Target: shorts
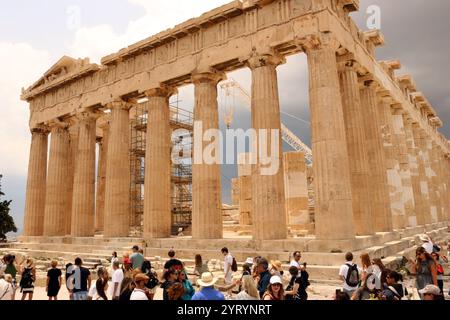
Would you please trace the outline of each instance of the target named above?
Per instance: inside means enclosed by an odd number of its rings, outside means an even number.
[[[83,291],[79,292],[73,293],[73,300],[78,301],[84,301],[88,300],[88,292],[86,291]]]

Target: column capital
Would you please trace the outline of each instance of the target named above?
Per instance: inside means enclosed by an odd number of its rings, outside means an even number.
[[[286,63],[286,59],[280,55],[276,53],[272,52],[273,53],[259,53],[255,51],[254,51],[246,61],[247,66],[251,69],[255,69],[266,66],[271,66],[276,67],[279,65]]]
[[[83,110],[75,115],[76,120],[79,122],[90,121],[94,120],[94,121],[101,117],[103,114],[104,113],[95,112],[88,110]]]
[[[105,107],[110,110],[116,109],[123,110],[129,110],[133,107],[133,103],[132,103],[125,101],[119,97],[117,97],[112,101],[106,104]]]
[[[66,130],[70,127],[70,123],[66,121],[62,121],[58,119],[54,119],[46,123],[46,124],[52,132],[55,130]]]
[[[297,39],[298,45],[302,48],[304,52],[308,54],[316,50],[328,49],[336,51],[341,47],[340,43],[333,34],[325,33],[321,33],[319,34],[315,34],[304,37]]]
[[[148,89],[149,90],[144,91],[144,93],[148,98],[153,97],[158,97],[169,98],[173,95],[178,93],[178,89],[174,87],[163,85],[161,87]]]
[[[212,70],[202,72],[196,71],[193,72],[191,78],[192,82],[195,84],[203,83],[207,83],[211,82],[215,84],[219,83],[219,82],[227,79],[226,74],[223,72],[218,71],[211,69]]]
[[[34,133],[41,134],[49,134],[50,132],[50,128],[46,125],[38,125],[30,128],[30,131],[33,135]]]

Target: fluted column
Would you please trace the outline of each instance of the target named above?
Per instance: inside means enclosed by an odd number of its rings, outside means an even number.
[[[390,198],[390,207],[392,223],[394,229],[403,229],[408,225],[406,211],[406,194],[402,184],[402,180],[400,172],[399,151],[398,146],[394,146],[393,123],[391,113],[391,107],[392,101],[390,97],[386,96],[379,96],[378,113],[379,113],[380,127],[382,140],[384,151],[388,187]],[[412,199],[408,199],[410,202]]]
[[[312,145],[314,160],[315,220],[316,238],[323,240],[346,240],[354,237],[354,226],[349,163],[349,155],[347,146],[341,93],[337,67],[336,54],[339,44],[332,40],[326,40],[317,45],[311,44],[307,45],[306,50],[308,58],[309,72],[309,84],[312,136]]]
[[[44,223],[45,202],[47,165],[48,131],[43,128],[31,128],[32,137],[29,160],[27,182],[25,209],[24,226],[24,236],[42,236]]]
[[[68,168],[68,173],[66,182],[67,186],[68,200],[66,204],[66,209],[69,214],[66,215],[67,219],[65,223],[65,235],[71,235],[72,206],[73,196],[73,192],[75,169],[76,157],[78,150],[78,119],[72,117],[71,125],[68,130],[69,130],[69,145]]]
[[[170,121],[169,98],[177,91],[172,88],[165,87],[150,90],[146,92],[148,99],[147,105],[148,115],[148,120],[146,142],[145,171],[144,204],[144,238],[166,238],[171,236],[171,201],[170,197],[171,189],[171,134]]]
[[[192,75],[192,80],[195,86],[195,97],[194,120],[196,124],[201,124],[202,131],[194,130],[194,161],[192,171],[192,194],[193,198],[192,219],[192,235],[194,239],[219,239],[223,237],[222,207],[221,186],[221,164],[216,161],[206,161],[203,156],[203,150],[212,143],[203,141],[203,135],[206,130],[219,130],[219,119],[217,95],[217,86],[218,82],[224,79],[225,75],[221,73],[207,72],[209,73],[200,73]],[[220,147],[220,141],[214,141],[215,148],[215,152],[221,152]],[[214,154],[215,159],[221,158]]]
[[[443,195],[444,191],[442,178],[441,167],[441,162],[442,160],[440,156],[440,150],[438,144],[434,141],[432,141],[432,147],[431,154],[432,152],[431,161],[432,159],[431,165],[434,172],[434,176],[432,178],[433,183],[436,196],[436,200],[438,212],[437,211],[438,217],[438,221],[441,222],[446,221],[446,215],[444,211],[445,205],[443,201]]]
[[[413,189],[415,202],[417,222],[417,226],[422,226],[426,224],[425,218],[425,214],[427,210],[428,197],[422,192],[423,186],[423,176],[422,172],[423,168],[419,153],[420,152],[415,139],[414,140],[413,125],[411,118],[406,114],[402,114],[403,121],[405,130],[405,134],[408,151],[408,156],[411,173],[411,178]]]
[[[109,121],[107,121],[101,126],[103,137],[98,141],[99,149],[97,181],[96,200],[95,229],[96,232],[103,232],[104,228],[104,221],[105,198],[106,176],[107,159],[108,151],[109,127]]]
[[[420,184],[420,191],[422,195],[423,203],[423,219],[424,224],[428,224],[432,223],[432,209],[430,195],[430,188],[428,179],[427,175],[427,171],[426,160],[427,158],[425,154],[426,150],[426,143],[424,135],[421,134],[422,129],[420,127],[417,123],[412,123],[412,131],[414,139],[415,144],[417,148],[417,153],[418,165]]]
[[[130,127],[129,110],[132,105],[120,100],[110,103],[107,107],[111,109],[111,118],[107,152],[106,167],[105,201],[104,206],[104,237],[128,237],[130,229],[130,213],[131,211],[130,202]]]
[[[427,177],[429,182],[430,190],[430,199],[432,207],[432,222],[440,222],[440,215],[441,217],[440,210],[441,210],[439,196],[439,192],[437,178],[437,168],[435,162],[436,160],[434,156],[433,143],[432,139],[429,135],[424,132],[424,138],[426,142],[427,172]]]
[[[378,106],[376,92],[376,83],[370,80],[364,82],[360,92],[363,110],[363,124],[365,131],[365,139],[367,148],[367,152],[369,164],[369,176],[370,182],[369,186],[371,191],[373,204],[373,219],[374,227],[376,232],[389,232],[393,230],[392,225],[392,221],[388,183],[386,171],[386,165],[384,152],[381,132],[380,117],[378,110]]]
[[[67,216],[71,214],[67,209],[66,205],[70,197],[68,190],[67,178],[69,171],[69,134],[66,123],[55,124],[51,130],[51,142],[48,165],[48,170],[46,190],[45,216],[44,221],[44,236],[66,236],[66,226]]]
[[[281,136],[281,126],[277,72],[276,67],[283,62],[279,57],[272,55],[261,55],[250,58],[247,63],[252,72],[252,97],[251,101],[252,117],[252,127],[256,132],[257,149],[256,162],[252,169],[252,213],[253,238],[257,240],[271,240],[287,238],[287,227],[285,211],[285,196],[284,181],[283,158]],[[262,154],[270,155],[272,160],[278,162],[278,166],[271,172],[263,172],[267,166],[262,164]],[[256,153],[256,148],[252,151]]]
[[[444,175],[443,178],[445,181],[445,200],[446,206],[445,204],[446,212],[446,218],[449,223],[450,221],[450,154],[444,154],[444,156],[443,156],[445,160],[442,164],[443,164],[443,171]]]
[[[96,120],[98,115],[88,112],[78,113],[79,123],[79,128],[78,145],[75,163],[74,183],[72,205],[72,218],[71,235],[74,237],[90,237],[94,235],[95,196],[95,169],[96,147]]]
[[[369,193],[369,173],[367,153],[364,137],[362,109],[359,90],[358,77],[356,71],[356,62],[349,61],[340,64],[340,81],[342,96],[343,113],[345,125],[346,138],[350,171],[354,223],[356,235],[369,235],[374,234],[374,228],[371,222],[372,218],[372,205],[371,196]]]
[[[402,195],[406,216],[407,222],[406,226],[411,227],[415,227],[418,225],[417,216],[417,207],[416,209],[417,202],[414,190],[413,174],[412,171],[415,170],[415,175],[418,176],[416,159],[415,155],[409,155],[409,150],[403,116],[404,111],[400,109],[391,108],[392,139],[393,145],[393,150],[399,161],[401,182],[403,190]],[[411,148],[415,147],[412,140],[412,142]]]

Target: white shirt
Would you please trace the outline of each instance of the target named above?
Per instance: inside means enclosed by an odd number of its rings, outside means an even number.
[[[97,295],[96,282],[97,281],[94,281],[91,286],[89,290],[88,296],[92,298],[94,300]]]
[[[116,288],[115,296],[118,297],[120,296],[121,289],[121,285],[124,278],[124,274],[122,269],[118,268],[120,269],[115,270],[112,276],[112,283],[110,292],[111,296],[113,295],[115,284],[118,283],[117,290]]]
[[[426,251],[427,253],[432,254],[433,252],[433,243],[431,242],[424,242],[422,245],[422,246]]]
[[[241,291],[241,292],[237,294],[233,300],[259,300],[256,298],[251,296],[245,291]]]
[[[231,267],[233,263],[233,256],[232,258],[231,254],[227,254],[224,259],[224,271],[226,274],[231,273]]]
[[[347,263],[341,266],[339,272],[339,276],[346,278],[349,268],[350,267],[346,264],[349,264],[353,266],[355,264],[352,262],[347,262]],[[347,284],[345,280],[344,279],[343,285],[343,289],[345,290],[352,291],[357,289],[359,287],[351,287]],[[361,272],[362,272],[361,268],[358,267],[358,271],[360,278],[361,276]]]
[[[114,270],[113,267],[114,262],[118,262],[119,261],[118,257],[112,257],[110,267],[110,271],[113,273]]]
[[[12,300],[13,289],[12,284],[3,279],[0,279],[0,300]]]
[[[140,289],[136,288],[135,288],[132,293],[130,299],[131,300],[148,300],[148,298],[144,291]]]

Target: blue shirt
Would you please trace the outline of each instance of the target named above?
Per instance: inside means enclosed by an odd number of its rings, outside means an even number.
[[[225,300],[225,298],[223,294],[217,290],[216,290],[212,287],[204,287],[202,290],[194,294],[192,298],[193,301],[198,300],[206,300],[210,301],[215,300]]]
[[[261,298],[262,298],[268,287],[270,283],[270,280],[272,276],[270,272],[267,270],[260,274],[260,279],[258,283],[258,290]]]

